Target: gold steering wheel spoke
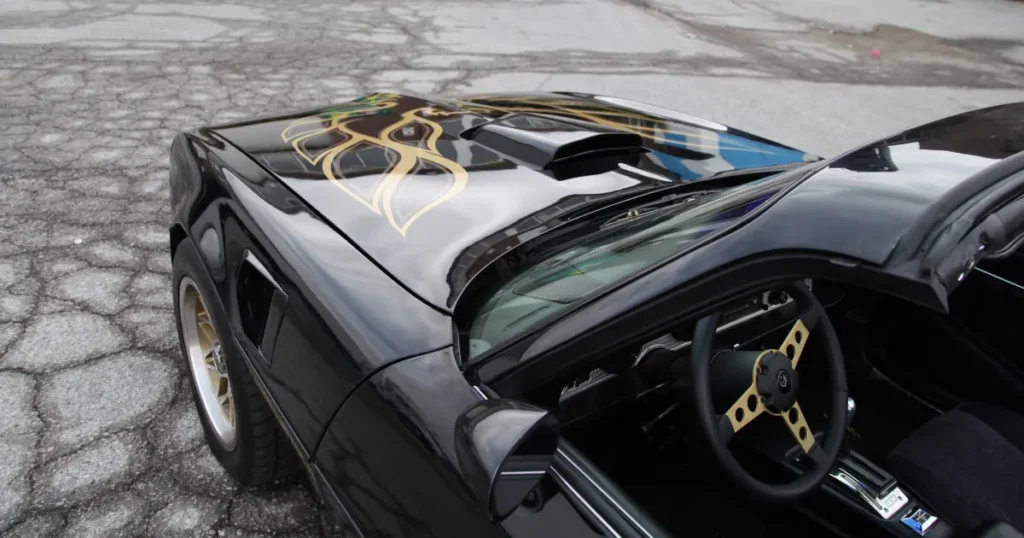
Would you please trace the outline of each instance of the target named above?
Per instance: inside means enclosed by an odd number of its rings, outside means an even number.
[[[757,391],[756,384],[752,384],[747,389],[727,411],[726,416],[732,428],[732,433],[737,433],[765,411],[766,409]]]
[[[792,367],[795,371],[797,367],[808,338],[810,334],[810,330],[803,320],[798,318],[780,347],[779,350],[791,360]]]
[[[798,403],[794,403],[790,409],[782,413],[780,417],[785,423],[797,442],[806,454],[812,455],[812,450],[816,444],[812,430],[810,428]]]
[[[758,390],[757,380],[762,358],[771,351],[764,351],[758,355],[751,368],[751,382],[741,395],[732,404],[724,414],[719,416],[718,429],[723,438],[728,439],[741,430],[763,413],[767,411],[764,400]],[[723,351],[715,360],[744,360],[737,357],[730,357],[730,354],[744,354],[750,352],[743,352]]]

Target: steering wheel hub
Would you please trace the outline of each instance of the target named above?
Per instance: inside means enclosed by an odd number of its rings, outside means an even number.
[[[778,415],[786,411],[796,403],[799,386],[799,376],[792,366],[791,359],[779,351],[768,351],[761,357],[756,378],[757,391],[762,398],[767,409],[770,413]]]

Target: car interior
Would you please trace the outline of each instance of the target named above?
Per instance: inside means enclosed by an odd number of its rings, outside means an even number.
[[[557,412],[564,438],[665,532],[677,536],[740,537],[790,536],[796,532],[817,536],[950,536],[1021,537],[1024,525],[1024,365],[1014,347],[1013,328],[1021,326],[1023,291],[1019,255],[1003,261],[980,265],[950,297],[950,314],[927,309],[896,297],[849,284],[809,279],[768,289],[722,310],[714,320],[682,320],[663,336],[615,352],[599,366],[537,388],[526,395],[533,403]],[[805,331],[797,329],[809,312],[807,300],[820,307],[829,323],[809,321]],[[823,455],[826,432],[831,426],[841,433],[833,459]],[[752,385],[766,377],[776,391],[754,402]],[[845,362],[845,382],[835,376],[832,341]],[[725,438],[711,442],[715,428],[735,412]],[[838,402],[847,409],[841,424],[833,424],[828,416]],[[800,418],[790,411],[798,383]],[[738,463],[742,470],[730,473],[722,458]],[[788,369],[797,340],[799,366]],[[693,361],[708,361],[706,371],[697,375]],[[803,425],[808,425],[814,439],[804,438]],[[800,300],[800,288],[812,299]]]

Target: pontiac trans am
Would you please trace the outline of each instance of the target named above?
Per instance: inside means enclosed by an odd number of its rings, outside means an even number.
[[[182,352],[209,447],[228,473],[244,486],[304,473],[346,535],[366,537],[487,537],[844,536],[1023,537],[1024,519],[1024,365],[1015,332],[1022,329],[1024,262],[1017,248],[1024,237],[1024,102],[956,114],[823,158],[701,118],[625,99],[579,93],[497,94],[434,98],[379,92],[328,108],[203,128],[176,136],[170,151],[174,304]]]

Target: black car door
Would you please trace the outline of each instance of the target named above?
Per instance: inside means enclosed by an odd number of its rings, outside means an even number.
[[[474,538],[564,536],[584,538],[630,534],[610,534],[599,514],[600,508],[583,500],[582,492],[587,486],[580,479],[573,488],[569,483],[576,473],[570,468],[549,474],[544,503],[526,503],[501,522],[492,522],[486,510],[474,499],[457,465],[455,425],[459,415],[482,398],[463,376],[449,347],[399,362],[383,370],[361,385],[334,418],[316,454],[316,475],[325,497],[342,519],[352,521],[365,538],[420,538],[470,536]]]

